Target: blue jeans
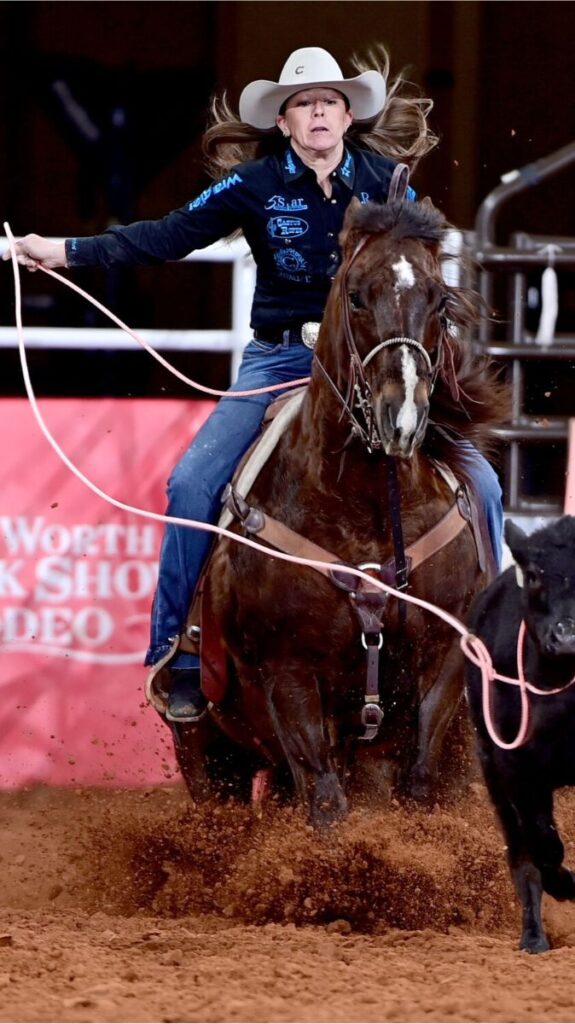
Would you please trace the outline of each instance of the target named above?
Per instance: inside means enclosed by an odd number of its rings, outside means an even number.
[[[215,524],[221,512],[221,494],[244,453],[258,434],[266,407],[278,392],[239,398],[222,398],[174,469],[168,482],[168,500],[167,515]],[[146,665],[153,665],[169,651],[175,636],[180,634],[185,624],[191,599],[213,540],[213,534],[201,530],[166,524],[160,555],[159,578],[152,609],[150,646],[146,656]],[[301,343],[291,344],[287,341],[277,344],[253,339],[245,348],[237,380],[229,392],[248,390],[286,382],[310,375],[312,352]],[[502,511],[500,486],[495,472],[479,452],[469,445],[469,460],[474,464],[471,470],[484,507],[498,566],[501,560]],[[182,668],[197,665],[197,657],[183,652],[175,657],[172,666]]]
[[[216,524],[221,511],[221,495],[241,458],[257,435],[267,406],[280,392],[234,399],[229,396],[221,399],[173,471],[168,482],[168,515]],[[215,535],[205,531],[166,524],[160,555],[159,578],[152,610],[150,645],[145,664],[155,664],[171,647],[171,638],[180,634],[187,618],[190,602]],[[287,341],[277,344],[254,339],[245,348],[237,379],[229,392],[256,389],[305,377],[310,375],[312,353],[303,343],[291,344]],[[198,663],[194,655],[181,653],[171,663],[176,667],[188,667]]]

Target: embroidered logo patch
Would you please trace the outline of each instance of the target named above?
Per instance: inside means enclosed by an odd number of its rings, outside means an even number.
[[[290,150],[287,150],[286,154],[286,158],[285,169],[291,174],[297,174],[297,169]]]
[[[274,260],[277,266],[283,270],[291,272],[297,271],[298,272],[308,269],[308,264],[304,257],[298,252],[292,249],[282,249],[274,253]]]
[[[268,199],[265,205],[265,210],[273,210],[283,212],[297,212],[307,210],[308,206],[305,202],[303,198],[294,198],[289,200],[281,195],[274,195]]]
[[[309,224],[301,218],[293,217],[274,217],[269,220],[267,224],[267,231],[271,238],[290,238],[302,236],[309,230]]]
[[[352,168],[352,158],[349,152],[346,157],[345,161],[341,168],[341,175],[346,178],[349,178]]]
[[[191,210],[201,207],[209,200],[211,196],[219,193],[243,181],[239,174],[235,173],[228,177],[214,184],[204,191],[195,200],[188,204],[188,209]]]

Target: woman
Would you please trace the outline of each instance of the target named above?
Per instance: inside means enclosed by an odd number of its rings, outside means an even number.
[[[186,254],[242,229],[258,266],[251,322],[255,337],[246,347],[237,380],[229,393],[284,383],[310,374],[312,352],[301,337],[303,324],[319,321],[339,262],[338,238],[346,209],[354,195],[362,201],[385,202],[397,159],[412,167],[437,141],[426,124],[432,101],[407,94],[401,77],[387,88],[388,60],[383,50],[379,69],[356,67],[360,74],[346,80],[334,58],[322,48],[306,47],[291,53],[277,81],[254,81],[241,92],[238,121],[224,99],[212,105],[213,122],[203,141],[215,182],[195,199],[159,220],[110,227],[101,235],[55,244],[33,234],[16,243],[19,261],[32,270],[40,263],[48,267],[107,266],[150,264],[183,258]],[[174,470],[168,484],[168,515],[213,523],[219,517],[221,491],[259,430],[265,409],[274,393],[221,400]],[[209,533],[167,525],[161,550],[159,580],[152,611],[151,640],[145,663],[152,666],[167,654],[184,626],[190,601],[211,543]],[[168,717],[172,722],[197,721],[206,706],[200,688],[198,659],[182,653],[171,660]],[[473,475],[486,511],[496,558],[500,558],[502,517],[500,488],[495,473],[479,453],[470,448]]]

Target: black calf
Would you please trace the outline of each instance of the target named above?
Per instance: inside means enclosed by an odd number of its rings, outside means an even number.
[[[517,564],[498,577],[475,601],[469,617],[470,630],[482,639],[489,651],[497,673],[517,678],[517,637],[522,618],[526,623],[524,666],[526,680],[545,691],[566,687],[559,694],[529,695],[529,729],[524,743],[518,749],[504,750],[489,737],[483,716],[480,672],[472,663],[466,662],[467,694],[485,781],[505,834],[510,872],[522,906],[523,915],[520,948],[536,953],[550,948],[541,922],[541,899],[543,890],[558,900],[575,899],[575,875],[563,866],[564,849],[553,818],[553,790],[575,783],[575,685],[569,686],[575,675],[575,517],[567,516],[528,537],[510,519],[505,523],[505,538]],[[493,687],[493,721],[499,737],[509,743],[517,734],[520,718],[518,687],[497,681]]]

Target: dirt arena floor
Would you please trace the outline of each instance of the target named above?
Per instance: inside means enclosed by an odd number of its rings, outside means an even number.
[[[519,916],[504,862],[502,842],[481,784],[475,783],[463,805],[426,814],[393,806],[375,812],[358,807],[345,824],[323,839],[309,830],[296,811],[272,806],[259,821],[244,807],[194,809],[180,785],[133,791],[35,789],[0,795],[0,865],[0,1020],[18,1022],[303,1021],[575,1021],[575,906],[545,902],[544,914],[553,950],[535,957],[517,951]],[[575,861],[575,792],[559,794],[557,813],[572,865]]]

